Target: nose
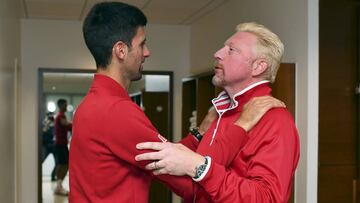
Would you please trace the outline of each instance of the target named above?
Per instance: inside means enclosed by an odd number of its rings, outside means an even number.
[[[214,57],[216,59],[223,59],[223,55],[225,48],[226,47],[222,47],[222,48],[215,52]]]
[[[147,45],[145,45],[143,54],[145,58],[146,57],[148,57],[152,54],[151,53]]]

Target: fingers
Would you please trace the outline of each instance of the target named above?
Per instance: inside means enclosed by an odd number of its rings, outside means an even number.
[[[157,160],[155,161],[150,163],[145,166],[145,169],[150,170],[157,170],[163,168],[161,161]]]
[[[159,175],[168,174],[172,175],[172,174],[167,168],[161,167],[157,167],[157,169],[154,169],[153,172],[154,175]]]
[[[135,160],[137,161],[150,160],[159,160],[163,158],[164,154],[162,150],[163,150],[172,146],[177,146],[173,144],[168,142],[165,143],[161,142],[143,142],[145,143],[140,143],[136,145],[136,148],[141,150],[144,149],[157,150],[159,151],[145,153],[135,156]]]
[[[217,113],[216,109],[212,106],[209,110],[207,114],[203,120],[202,121],[199,127],[199,132],[202,134],[206,132],[210,127],[213,122],[217,117],[218,114]]]
[[[169,173],[169,172],[163,165],[162,167],[162,162],[160,161],[155,161],[150,163],[145,166],[145,169],[150,170],[152,170],[154,175],[170,174]]]
[[[269,96],[264,96],[260,97],[256,97],[250,100],[244,107],[244,111],[251,112],[250,115],[254,116],[255,117],[262,117],[266,112],[272,108],[285,107],[286,107],[284,103],[281,101],[273,97]]]
[[[246,111],[250,108],[250,112],[253,108],[254,112],[258,111],[259,112],[265,112],[272,108],[285,108],[286,106],[283,102],[273,97],[269,96],[264,96],[260,97],[255,97],[245,104],[243,110]]]
[[[154,170],[159,169],[158,161],[157,160],[155,161],[150,163],[145,166],[145,169],[150,170]]]
[[[257,97],[253,98],[248,102],[244,105],[242,113],[238,120],[234,123],[236,124],[248,131],[254,126],[256,125],[256,124],[266,112],[272,108],[283,107],[285,107],[285,104],[281,101],[273,97],[269,96],[260,96],[262,97]]]
[[[142,142],[144,143],[140,143],[136,145],[136,148],[141,150],[143,149],[147,149],[158,150],[158,151],[163,149],[168,146],[168,143],[158,142]]]
[[[286,107],[285,103],[273,97],[272,97],[268,98],[268,100],[269,104],[273,107]]]
[[[146,153],[140,154],[136,156],[135,155],[135,159],[136,161],[151,160],[158,160],[162,158],[161,153],[159,152],[148,152],[150,153]]]
[[[165,168],[161,168],[157,170],[154,170],[153,173],[155,175],[170,174]]]
[[[250,100],[245,106],[254,105],[261,106],[270,104],[273,107],[286,107],[285,103],[271,96],[262,96],[260,97],[255,97]]]
[[[216,113],[216,110],[214,106],[211,106],[208,110],[208,112]]]

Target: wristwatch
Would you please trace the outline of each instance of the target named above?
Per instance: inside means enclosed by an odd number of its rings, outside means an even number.
[[[209,161],[208,162],[209,157],[207,156],[203,157],[205,158],[205,163],[195,168],[195,176],[192,178],[197,179],[204,173],[204,172],[207,166]]]
[[[198,142],[200,142],[203,136],[204,135],[200,135],[202,134],[198,131],[198,128],[192,128],[190,132],[195,138]]]

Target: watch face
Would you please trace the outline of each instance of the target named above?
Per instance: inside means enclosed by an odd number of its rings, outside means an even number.
[[[205,170],[208,163],[208,161],[206,157],[205,158],[205,163],[196,168],[196,174],[195,178],[199,178]]]
[[[197,176],[200,177],[203,172],[205,171],[206,165],[202,165],[198,168],[197,172]]]

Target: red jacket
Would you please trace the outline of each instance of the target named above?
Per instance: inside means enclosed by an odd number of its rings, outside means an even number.
[[[231,110],[231,101],[226,94],[221,94],[218,98],[213,100],[214,105],[219,113],[222,114],[218,120],[214,122],[210,128],[205,134],[198,147],[197,152],[203,155],[209,155],[212,159],[210,168],[203,179],[198,182],[199,186],[195,188],[196,198],[196,203],[214,202],[265,203],[274,202],[279,203],[283,203],[287,202],[291,193],[292,178],[294,174],[299,158],[299,137],[292,116],[286,109],[282,108],[273,109],[266,113],[256,126],[247,135],[243,133],[243,129],[234,125],[234,121],[238,118],[244,104],[252,98],[257,96],[270,95],[271,89],[265,80],[252,86],[237,94]]]
[[[136,144],[147,141],[159,142],[163,140],[141,109],[134,103],[130,99],[127,92],[116,82],[107,76],[96,74],[94,81],[88,93],[77,109],[73,121],[73,136],[70,145],[70,159],[69,163],[70,191],[69,201],[72,203],[83,203],[87,202],[104,203],[147,203],[150,184],[152,177],[150,172],[144,169],[147,162],[136,162],[134,157],[138,154],[145,152],[136,149]],[[156,177],[179,195],[187,199],[193,199],[193,181],[188,177],[179,177],[166,175],[156,176]],[[183,141],[188,145],[196,146],[195,140],[190,136]]]

